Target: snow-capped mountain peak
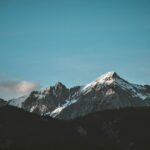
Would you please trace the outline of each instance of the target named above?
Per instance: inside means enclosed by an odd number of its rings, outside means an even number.
[[[127,92],[130,92],[132,97],[137,97],[143,100],[149,97],[150,97],[150,94],[148,93],[142,92],[145,90],[144,86],[134,84],[130,83],[127,81],[123,79],[115,72],[109,72],[107,73],[106,73],[102,75],[95,80],[88,84],[84,86],[83,87],[81,90],[82,93],[84,93],[84,95],[90,92],[94,89],[101,89],[105,87],[115,86],[118,87],[123,90]]]
[[[83,85],[82,92],[88,92],[93,88],[98,85],[104,85],[102,86],[107,85],[109,85],[116,81],[117,79],[121,79],[117,73],[112,71],[113,72],[109,72],[102,75],[95,80],[88,84],[84,86]]]
[[[54,86],[50,86],[46,88],[41,91],[34,91],[27,97],[13,100],[10,104],[24,109],[27,111],[35,113],[42,115],[48,115],[52,117],[63,118],[68,119],[73,118],[97,111],[105,110],[110,109],[115,109],[129,107],[150,106],[150,85],[144,85],[146,86],[141,85],[133,84],[127,81],[120,77],[117,73],[112,71],[104,74],[99,77],[90,83],[86,85],[82,86],[76,86],[68,89],[65,85],[58,81]]]
[[[112,71],[113,72],[108,72],[102,75],[98,78],[96,79],[99,80],[106,80],[104,81],[114,79],[116,78],[120,78],[118,74],[116,72]]]

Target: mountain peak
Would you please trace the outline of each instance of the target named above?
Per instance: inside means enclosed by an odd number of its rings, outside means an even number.
[[[113,72],[108,72],[102,75],[95,80],[98,82],[102,82],[114,80],[118,78],[120,78],[118,74],[116,72],[112,71]]]
[[[105,79],[110,78],[108,79],[112,78],[116,78],[120,76],[115,72],[113,71],[109,72],[108,72],[100,76],[99,78],[104,78],[102,79],[107,78]]]
[[[47,88],[42,91],[45,93],[49,93],[53,91],[53,89],[57,90],[58,89],[66,88],[64,84],[60,82],[57,82],[55,85],[47,87]]]
[[[121,79],[117,73],[113,71],[109,72],[108,72],[102,75],[95,80],[88,84],[83,87],[82,91],[86,91],[88,88],[88,92],[90,90],[98,84],[101,85],[105,85],[103,84],[108,85],[109,85],[113,83],[118,79]]]
[[[55,85],[56,86],[63,86],[64,84],[58,81]]]
[[[54,89],[64,89],[65,88],[66,90],[66,86],[60,82],[57,82],[54,87],[56,88]]]

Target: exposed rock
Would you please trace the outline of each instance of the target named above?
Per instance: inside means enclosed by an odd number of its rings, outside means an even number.
[[[0,107],[7,105],[7,102],[4,100],[0,98]]]
[[[51,86],[42,91],[33,91],[28,97],[21,105],[24,110],[42,115],[48,115],[62,119],[73,119],[77,117],[83,116],[87,114],[99,111],[111,109],[117,109],[129,107],[133,107],[150,106],[150,86],[146,85],[144,86],[130,83],[122,78],[115,72],[108,72],[90,83],[84,86],[76,86],[69,89],[64,85],[60,81],[53,86]]]

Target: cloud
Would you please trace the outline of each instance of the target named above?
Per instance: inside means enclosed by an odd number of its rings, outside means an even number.
[[[25,81],[26,80],[22,81],[0,81],[0,97],[3,97],[7,99],[12,98],[10,97],[15,97],[24,95],[30,93],[31,91],[40,89],[40,85],[36,83],[29,81]]]

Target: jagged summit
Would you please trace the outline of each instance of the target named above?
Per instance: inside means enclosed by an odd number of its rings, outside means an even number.
[[[121,78],[116,72],[112,71],[113,72],[108,72],[102,75],[95,80],[88,84],[83,87],[82,91],[86,91],[91,89],[92,88],[93,88],[98,85],[109,85],[115,82],[117,81],[115,80],[120,80]]]
[[[108,72],[100,76],[99,78],[104,79],[118,78],[120,78],[118,74],[116,72],[112,71],[110,72]]]
[[[52,91],[54,94],[54,91],[63,90],[63,89],[67,89],[65,85],[63,83],[59,82],[57,82],[54,86],[50,86],[44,89],[42,93],[45,94],[50,94]]]
[[[103,82],[117,79],[120,79],[120,77],[116,72],[112,71],[113,72],[108,72],[102,75],[95,80],[98,82]]]
[[[62,82],[58,81],[55,85],[55,86],[60,85],[60,86],[64,86],[64,84]]]
[[[54,87],[56,88],[54,89],[61,89],[65,88],[66,90],[66,86],[62,83],[61,82],[57,82]]]
[[[124,91],[129,92],[130,92],[133,97],[137,97],[143,100],[150,96],[148,93],[142,92],[146,90],[145,89],[143,86],[135,84],[130,83],[122,78],[115,72],[109,72],[107,73],[106,73],[102,75],[95,80],[88,84],[84,86],[83,87],[81,91],[82,93],[86,94],[90,92],[94,89],[98,90],[101,89],[106,88],[117,87]]]

